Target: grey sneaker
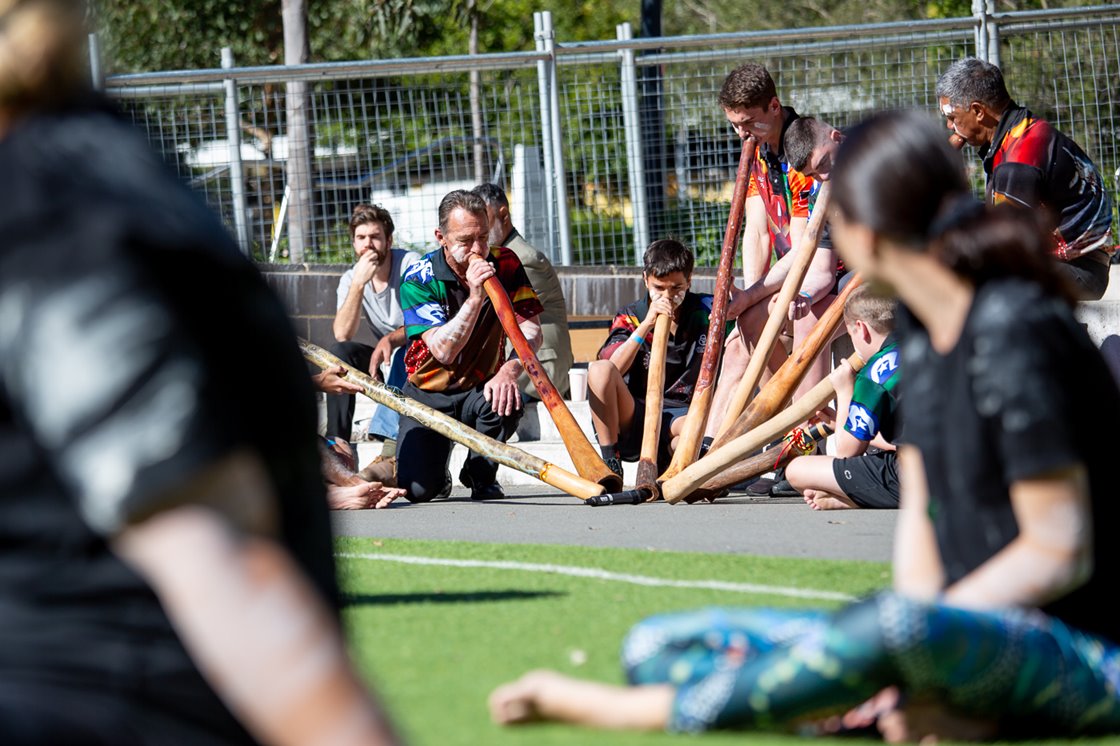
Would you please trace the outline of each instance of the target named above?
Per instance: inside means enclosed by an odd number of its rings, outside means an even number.
[[[623,466],[621,460],[616,457],[611,457],[604,460],[608,468],[619,477],[623,478]]]

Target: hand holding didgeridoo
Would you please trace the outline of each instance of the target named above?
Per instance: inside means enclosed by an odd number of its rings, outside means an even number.
[[[788,310],[798,293],[814,258],[827,215],[830,197],[830,185],[825,181],[819,194],[811,216],[803,233],[792,265],[778,293],[773,307],[752,353],[746,370],[739,382],[725,412],[720,413],[722,420],[717,435],[723,436],[750,402],[767,363],[774,345],[785,324]]]
[[[600,485],[578,476],[517,448],[484,435],[453,418],[412,399],[374,379],[364,372],[346,364],[325,350],[305,340],[299,339],[299,346],[305,359],[323,369],[343,367],[346,377],[359,385],[363,393],[374,401],[415,420],[421,425],[490,459],[522,473],[532,476],[566,493],[584,500],[604,493],[604,488]]]
[[[508,295],[497,277],[489,277],[483,285],[506,334],[509,338],[529,378],[533,383],[542,402],[546,407],[558,430],[578,473],[585,479],[596,482],[609,491],[622,488],[622,479],[609,469],[578,424],[539,361],[534,350],[519,327],[516,314]],[[472,255],[469,262],[484,261],[481,257]]]
[[[825,406],[836,392],[830,378],[825,378],[790,406],[749,431],[728,442],[717,451],[712,451],[674,477],[661,483],[662,496],[667,502],[674,503],[680,502],[701,488],[705,491],[695,499],[709,496],[709,491],[718,490],[749,477],[743,475],[750,469],[740,469],[739,464],[752,453],[806,420]],[[849,363],[856,372],[863,367],[864,362],[857,353],[848,358]]]
[[[748,183],[751,176],[757,143],[753,136],[743,141],[714,290],[706,344],[692,400],[670,465],[660,477],[662,481],[676,474],[696,459],[709,414],[725,338],[725,324],[731,289],[734,260],[739,250],[739,237],[743,223]]]

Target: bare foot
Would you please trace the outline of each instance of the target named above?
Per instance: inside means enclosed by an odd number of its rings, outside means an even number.
[[[835,510],[852,509],[858,506],[848,498],[834,495],[829,493],[817,490],[805,490],[803,496],[806,503],[814,510]]]
[[[387,507],[397,498],[403,495],[405,491],[399,488],[385,487],[379,482],[360,482],[353,485],[342,486],[336,485],[327,485],[327,494],[329,507],[334,510],[357,510],[371,508],[378,509]]]

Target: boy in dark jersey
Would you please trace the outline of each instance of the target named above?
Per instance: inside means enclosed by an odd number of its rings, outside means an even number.
[[[786,466],[786,475],[793,487],[803,494],[806,503],[816,510],[855,508],[898,508],[899,486],[895,450],[892,444],[898,429],[898,410],[899,352],[893,334],[895,301],[874,294],[867,285],[858,287],[849,298],[844,310],[845,326],[855,349],[868,362],[857,375],[845,359],[835,368],[830,377],[836,389],[837,420],[846,423],[834,436],[835,456],[818,455],[796,458]]]
[[[641,445],[653,329],[658,314],[669,315],[673,320],[667,349],[661,435],[658,453],[659,471],[667,467],[672,454],[672,438],[678,435],[695,388],[706,344],[712,296],[689,291],[694,259],[691,251],[677,240],[663,239],[652,243],[645,253],[643,275],[647,296],[619,309],[597,359],[588,366],[589,397],[595,431],[604,460],[613,471],[622,475],[621,461],[638,461]]]

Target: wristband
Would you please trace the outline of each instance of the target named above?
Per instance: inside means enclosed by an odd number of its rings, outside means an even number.
[[[799,294],[800,296],[804,297],[809,300],[812,301],[813,298],[811,294],[807,293],[804,291],[800,291]]]
[[[645,341],[643,337],[639,333],[635,332],[628,339],[641,347],[643,346]]]

